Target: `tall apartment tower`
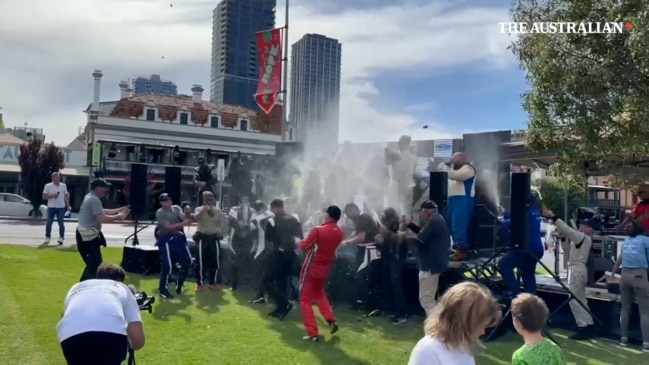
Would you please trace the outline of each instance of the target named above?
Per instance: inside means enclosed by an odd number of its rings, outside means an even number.
[[[133,82],[133,96],[150,93],[161,94],[171,96],[177,95],[177,85],[170,81],[163,81],[159,75],[153,74],[149,78],[143,77],[137,77]]]
[[[210,98],[212,102],[239,106],[254,110],[258,110],[254,97],[258,82],[259,68],[256,44],[256,33],[265,30],[275,28],[275,14],[276,0],[221,0],[213,12],[213,21]]]
[[[291,64],[289,133],[295,133],[297,141],[304,142],[312,136],[317,136],[323,148],[336,148],[338,141],[339,122],[342,44],[338,40],[315,34],[306,34],[291,47]]]

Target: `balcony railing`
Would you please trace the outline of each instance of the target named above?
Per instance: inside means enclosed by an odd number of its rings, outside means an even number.
[[[117,161],[111,160],[104,160],[104,171],[108,172],[113,173],[128,175],[130,172],[132,164],[139,163],[137,162]],[[173,165],[156,164],[146,163],[149,167],[149,173],[156,175],[165,175],[165,168]],[[181,174],[182,178],[187,179],[193,179],[195,172],[194,168],[185,166],[179,166],[181,170]]]

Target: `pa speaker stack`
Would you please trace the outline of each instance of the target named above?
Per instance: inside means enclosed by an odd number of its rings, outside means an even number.
[[[171,197],[173,204],[181,204],[181,182],[182,178],[181,171],[180,167],[174,166],[167,166],[165,170],[165,192]]]
[[[429,199],[436,203],[438,207],[438,211],[445,217],[447,212],[448,186],[448,174],[445,172],[430,172],[430,178],[429,189],[430,187]]]
[[[513,249],[528,249],[530,242],[530,221],[529,216],[531,200],[531,175],[528,173],[513,173],[511,177],[511,194],[510,211],[511,215],[510,236],[510,242]]]
[[[132,164],[130,174],[129,199],[131,214],[134,219],[138,221],[143,221],[148,219],[147,204],[147,188],[148,166],[144,164]]]

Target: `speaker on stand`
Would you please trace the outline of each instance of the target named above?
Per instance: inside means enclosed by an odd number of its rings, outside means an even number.
[[[165,192],[171,197],[173,204],[177,204],[180,205],[181,201],[181,186],[182,176],[180,167],[176,166],[167,166],[165,169]]]
[[[448,219],[447,214],[448,186],[448,174],[442,171],[440,172],[430,172],[429,193],[429,199],[437,204],[439,213],[443,216]]]

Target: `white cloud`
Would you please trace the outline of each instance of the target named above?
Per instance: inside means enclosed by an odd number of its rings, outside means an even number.
[[[178,83],[180,92],[187,92],[194,82],[209,86],[209,67],[211,40],[211,14],[216,2],[200,0],[178,2],[172,7],[161,1],[62,0],[54,2],[43,0],[24,0],[19,2],[4,1],[0,6],[0,42],[3,46],[3,55],[0,59],[0,101],[7,123],[19,126],[26,117],[31,126],[44,128],[47,135],[59,143],[65,143],[74,136],[79,126],[85,123],[85,115],[79,112],[92,100],[92,72],[95,68],[104,70],[102,100],[114,99],[118,96],[117,82],[128,77],[157,73]],[[445,130],[433,120],[417,120],[410,114],[416,110],[382,110],[367,100],[366,95],[377,97],[379,92],[371,80],[386,73],[415,72],[423,74],[452,66],[478,64],[500,67],[512,61],[506,47],[510,40],[498,32],[497,23],[508,18],[507,10],[481,9],[476,8],[454,9],[446,5],[397,5],[376,9],[352,10],[336,14],[323,14],[302,6],[298,0],[296,5],[291,4],[290,44],[295,43],[304,33],[320,33],[340,40],[343,44],[343,73],[341,109],[341,140],[366,141],[392,139],[407,132],[417,139],[448,137],[459,132],[451,129]],[[278,26],[283,24],[283,5],[280,1],[277,14]],[[429,129],[421,129],[422,124],[427,124]]]

